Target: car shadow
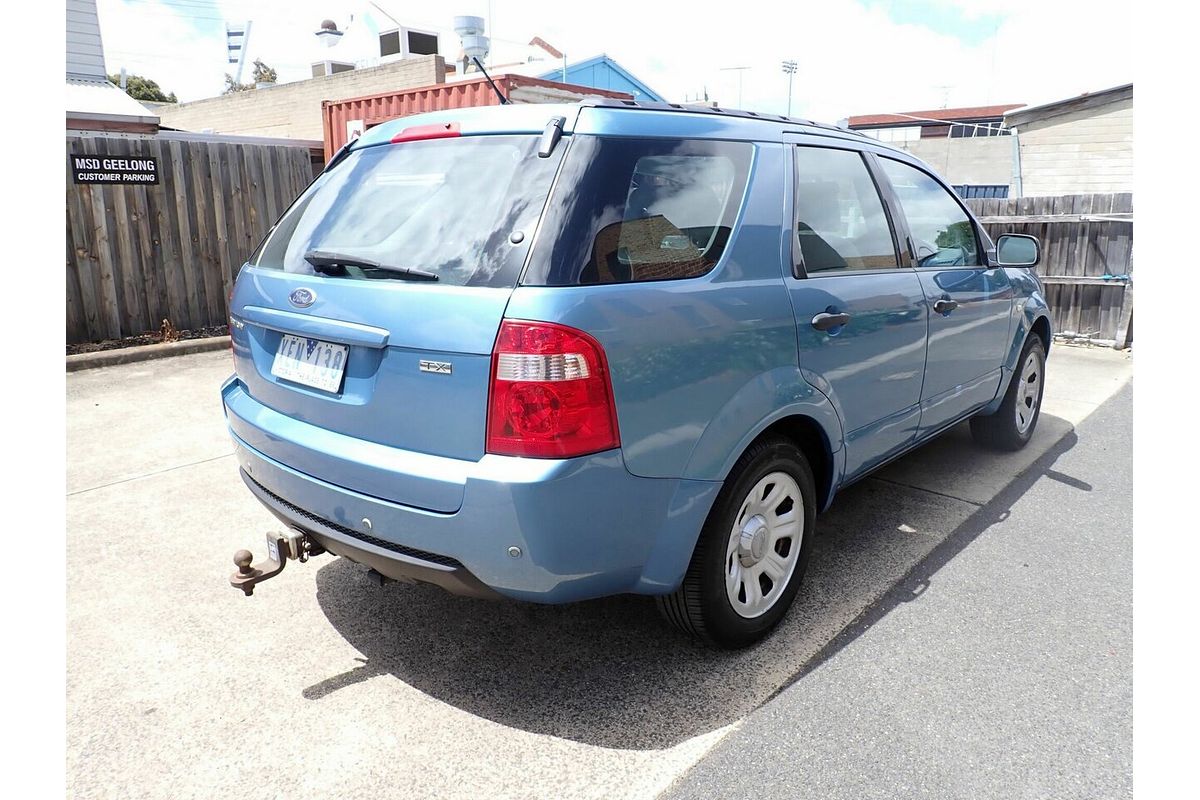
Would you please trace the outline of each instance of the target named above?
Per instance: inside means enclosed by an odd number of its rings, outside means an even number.
[[[1006,518],[1010,507],[1042,476],[1072,481],[1051,467],[1077,440],[1071,430],[983,506],[880,479],[868,479],[845,490],[817,523],[817,535],[807,576],[793,608],[774,634],[755,647],[737,652],[717,651],[681,635],[659,618],[651,597],[621,596],[563,606],[459,598],[431,586],[390,583],[382,587],[369,579],[365,568],[340,558],[327,563],[316,574],[319,605],[337,631],[363,655],[361,665],[305,688],[302,695],[313,702],[345,687],[378,676],[390,676],[458,709],[517,729],[609,748],[658,750],[734,723],[834,655],[900,604],[919,600],[939,569],[989,527]],[[941,449],[937,458],[977,459],[988,456],[960,436],[929,444]]]

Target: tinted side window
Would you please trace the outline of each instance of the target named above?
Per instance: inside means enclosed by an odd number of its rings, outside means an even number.
[[[542,223],[541,233],[523,282],[528,285],[572,285],[691,278],[710,272],[722,255],[737,216],[753,154],[751,143],[665,139],[614,138],[575,136]]]
[[[879,160],[899,199],[912,236],[919,266],[977,266],[980,262],[975,232],[969,217],[951,195],[929,175],[909,165],[887,158]]]
[[[878,191],[861,155],[852,151],[801,146],[796,148],[796,231],[806,271],[811,274],[832,270],[895,269],[898,265],[892,234]]]

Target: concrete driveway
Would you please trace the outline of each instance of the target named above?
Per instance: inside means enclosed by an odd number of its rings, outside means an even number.
[[[247,599],[227,586],[233,551],[246,545],[260,551],[263,532],[278,525],[248,494],[237,474],[216,391],[232,367],[228,352],[206,353],[68,375],[68,676],[68,790],[72,797],[493,797],[655,797],[747,717],[804,672],[806,664],[964,522],[1051,448],[1070,446],[1076,425],[1130,379],[1131,358],[1111,351],[1054,347],[1051,354],[1043,412],[1035,440],[1021,453],[1000,455],[978,450],[963,425],[844,493],[818,522],[818,537],[805,586],[779,631],[755,649],[728,655],[696,645],[659,621],[650,598],[620,597],[558,608],[460,599],[430,587],[372,584],[358,565],[327,557],[291,567]]]

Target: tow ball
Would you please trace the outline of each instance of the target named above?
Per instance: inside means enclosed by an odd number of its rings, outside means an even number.
[[[310,556],[323,554],[326,550],[306,534],[298,531],[290,531],[286,533],[272,532],[267,534],[266,543],[268,552],[267,560],[252,565],[253,555],[249,550],[243,549],[237,551],[234,556],[234,563],[238,569],[230,577],[230,585],[241,590],[247,596],[251,596],[255,585],[276,576],[283,571],[288,560],[297,560],[304,564]]]

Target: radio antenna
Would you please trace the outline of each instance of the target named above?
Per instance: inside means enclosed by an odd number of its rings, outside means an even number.
[[[501,92],[494,81],[490,77],[477,56],[472,56],[472,60],[488,82],[500,101],[501,105],[510,103],[509,99]]]

